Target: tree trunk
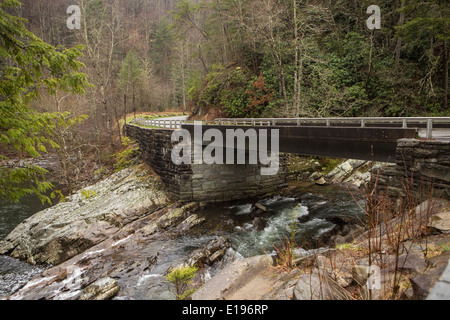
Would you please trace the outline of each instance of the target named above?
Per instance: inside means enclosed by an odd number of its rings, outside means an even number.
[[[448,93],[449,95],[448,86],[448,60],[449,62],[448,49],[447,43],[448,42],[444,41],[444,61],[443,66],[444,70],[443,74],[444,80],[444,95],[443,106],[444,110],[447,110],[448,106]]]
[[[127,96],[128,95],[124,94],[124,125],[126,125],[127,113]]]
[[[395,73],[397,74],[399,66],[401,53],[402,41],[402,37],[399,36],[397,40],[397,43],[395,53]],[[403,11],[400,13],[400,17],[399,26],[403,26],[403,25],[405,21],[405,14]],[[405,0],[402,0],[401,3],[401,9],[404,9],[405,5]]]
[[[299,113],[299,104],[297,91],[298,91],[300,86],[299,79],[299,47],[298,34],[297,11],[297,1],[293,0],[293,5],[294,27],[294,36],[295,50],[294,73],[294,81],[293,104],[293,115],[294,117],[298,117]]]

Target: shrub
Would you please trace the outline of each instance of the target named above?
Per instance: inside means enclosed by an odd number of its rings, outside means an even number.
[[[97,193],[95,191],[91,190],[87,190],[83,189],[82,191],[81,189],[81,193],[82,197],[86,199],[87,200],[88,200],[97,196]]]
[[[124,148],[124,150],[113,155],[114,159],[115,159],[115,163],[114,167],[116,172],[120,171],[130,166],[134,163],[135,158],[140,154],[139,148],[135,142],[127,137],[123,137],[125,138],[122,138],[122,145]]]
[[[180,266],[168,272],[170,273],[165,277],[169,283],[171,283],[175,285],[177,300],[185,300],[189,298],[195,291],[195,289],[189,289],[193,279],[198,271],[198,267],[184,266]]]

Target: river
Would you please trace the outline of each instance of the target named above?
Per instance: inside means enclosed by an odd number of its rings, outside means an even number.
[[[297,187],[295,191],[288,196],[272,196],[261,199],[255,199],[234,203],[210,205],[199,214],[207,216],[207,223],[200,228],[204,234],[218,234],[230,238],[233,243],[233,247],[236,252],[244,257],[249,257],[266,253],[270,254],[293,232],[295,236],[294,241],[297,246],[307,249],[315,248],[315,240],[321,235],[332,229],[336,225],[327,220],[331,218],[352,216],[362,220],[363,214],[359,206],[363,204],[357,191],[353,191],[353,196],[348,189],[335,186],[321,186],[309,185],[305,187]],[[267,208],[270,213],[266,227],[259,231],[253,224],[254,218],[251,214],[255,203],[259,203]],[[358,199],[359,205],[354,198]]]
[[[0,255],[0,296],[6,296],[16,291],[22,286],[26,284],[31,278],[45,270],[45,267],[39,266],[34,266],[9,257]],[[0,239],[4,238],[18,225],[29,217],[46,208],[48,206],[42,204],[36,197],[29,196],[22,199],[21,203],[12,203],[5,201],[0,201]]]
[[[167,267],[175,261],[183,261],[190,253],[218,236],[223,236],[231,240],[233,247],[231,259],[253,256],[266,253],[273,254],[282,240],[289,236],[290,232],[295,231],[295,242],[300,248],[309,249],[314,247],[314,239],[333,228],[334,224],[325,218],[336,216],[360,216],[362,212],[352,196],[347,189],[335,186],[321,186],[309,185],[305,187],[298,187],[287,195],[276,195],[258,199],[252,199],[230,203],[212,204],[205,207],[197,214],[206,218],[206,222],[199,227],[193,229],[185,236],[161,243],[164,248],[165,255],[158,261],[158,265],[150,272],[140,275],[136,284],[120,291],[119,296],[123,298],[144,299],[163,299],[171,297],[167,291],[167,286],[162,277]],[[8,257],[0,256],[0,296],[7,296],[16,291],[35,275],[41,273],[46,267],[32,266]],[[12,204],[2,203],[0,209],[0,232],[1,238],[5,237],[11,230],[25,219],[43,208],[40,204],[32,199],[27,199],[19,204]],[[252,212],[256,202],[267,208],[270,214],[265,227],[258,230],[253,224]],[[211,276],[218,270],[207,270]],[[352,193],[358,194],[357,190]]]

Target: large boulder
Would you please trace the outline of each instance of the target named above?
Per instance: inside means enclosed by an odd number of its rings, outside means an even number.
[[[440,279],[437,283],[433,288],[427,298],[427,300],[450,300],[450,263],[449,263],[443,273]]]
[[[110,237],[126,225],[141,218],[167,204],[166,194],[153,186],[158,183],[155,176],[149,175],[142,165],[123,170],[92,186],[79,191],[66,199],[66,201],[40,212],[26,220],[13,230],[0,244],[0,254],[7,255],[26,261],[32,264],[46,264],[57,265],[79,254]]]
[[[326,275],[320,274],[316,271],[309,274],[302,274],[299,279],[294,289],[293,293],[296,300],[341,300],[350,299],[351,297],[347,291],[341,287],[333,280]]]
[[[158,228],[158,222],[162,217],[173,216],[173,212],[178,209],[175,204],[159,210],[127,225],[115,234],[82,253],[59,265],[51,268],[36,276],[18,291],[11,295],[11,300],[71,300],[84,299],[88,300],[119,299],[136,299],[141,300],[172,299],[164,276],[169,270],[185,261],[188,254],[179,256],[179,251],[183,247],[178,238],[172,238],[174,232]],[[211,252],[221,246],[218,240],[215,248],[212,243],[207,246]],[[219,259],[218,249],[209,259]],[[117,285],[112,281],[106,278],[117,280]],[[188,225],[182,221],[177,225]],[[173,229],[177,228],[176,224]]]
[[[202,248],[196,250],[192,253],[188,259],[187,264],[191,266],[200,265],[200,264],[205,265],[210,265],[215,262],[219,260],[225,256],[226,252],[231,246],[231,244],[229,240],[223,237],[219,237],[212,240],[208,243]]]
[[[441,265],[428,270],[425,272],[412,277],[410,279],[413,291],[413,300],[423,300],[427,298],[433,288],[439,280],[441,276],[444,272],[447,267]]]
[[[368,162],[361,160],[356,160],[350,159],[335,167],[332,171],[327,174],[326,179],[335,183],[342,182],[350,177],[352,174],[354,172],[359,168],[366,164]],[[360,175],[362,175],[361,172]]]
[[[268,268],[273,266],[273,260],[271,256],[263,255],[237,261],[228,266],[216,275],[197,291],[192,296],[193,300],[219,300],[226,299],[237,300],[255,298],[258,293],[262,295],[264,290],[256,290],[255,288],[267,287],[268,290],[272,284],[266,286],[267,282],[267,276],[260,277],[259,281],[252,281],[256,278]]]
[[[450,210],[446,212],[440,213],[433,216],[432,221],[431,227],[442,233],[450,233]]]

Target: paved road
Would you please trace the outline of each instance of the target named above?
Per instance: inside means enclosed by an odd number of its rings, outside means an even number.
[[[450,140],[450,129],[434,129],[433,132],[433,139],[440,140]],[[424,129],[420,130],[419,131],[419,136],[422,138],[426,138],[426,130]]]

